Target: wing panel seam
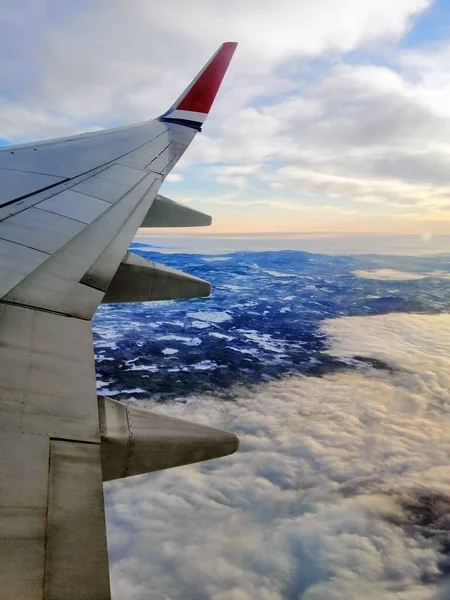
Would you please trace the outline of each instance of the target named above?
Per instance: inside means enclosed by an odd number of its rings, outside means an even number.
[[[39,205],[35,205],[33,208],[40,210],[40,211],[49,213],[76,222],[82,224],[86,226],[90,224],[91,223],[86,223],[86,221],[82,221],[78,219],[76,219],[70,216],[64,215],[60,213],[39,207]]]
[[[116,204],[114,203],[118,201],[124,196],[120,196],[118,200],[117,201],[113,201],[105,200],[104,198],[100,198],[91,193],[88,194],[84,192],[81,192],[77,190],[70,188],[69,189],[70,191],[77,194],[90,198],[94,198],[103,202],[105,202],[111,205]],[[83,182],[76,182],[75,187],[81,183]],[[101,179],[106,181],[104,178]]]
[[[19,201],[35,195],[43,192],[55,187],[71,181],[71,178],[67,178],[45,187],[39,189],[27,194],[21,196],[0,204],[0,208],[3,208]],[[27,172],[26,170],[21,172]],[[54,177],[54,175],[49,175]]]
[[[147,169],[150,167],[151,163],[158,159],[172,144],[172,142],[170,142],[164,149],[147,164],[144,168]]]
[[[64,313],[49,309],[39,306],[33,306],[16,302],[10,300],[6,300],[0,299],[0,305],[3,304],[9,306],[11,306],[25,310],[37,311],[60,316],[77,319],[81,321],[85,320],[67,313]]]
[[[52,256],[52,254],[48,252],[42,250],[22,243],[17,242],[4,238],[0,236],[0,240],[13,244],[27,248],[46,255],[50,257]]]

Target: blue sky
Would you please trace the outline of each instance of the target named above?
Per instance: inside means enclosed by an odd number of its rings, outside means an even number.
[[[226,10],[219,0],[192,0],[182,19],[176,18],[183,6],[179,0],[126,3],[120,0],[60,4],[41,0],[17,9],[11,4],[2,16],[5,31],[0,42],[0,143],[15,143],[119,125],[156,116],[167,108],[223,40],[238,40],[239,47],[208,121],[162,189],[164,194],[214,215],[213,232],[284,231],[389,232],[430,234],[450,232],[450,189],[447,177],[450,151],[450,8],[444,0],[384,0],[272,1],[228,1]]]
[[[410,31],[408,32],[400,43],[400,47],[409,48],[419,47],[422,45],[434,44],[438,42],[446,42],[450,37],[450,23],[449,19],[450,13],[450,8],[446,0],[435,0],[420,16],[414,23]]]

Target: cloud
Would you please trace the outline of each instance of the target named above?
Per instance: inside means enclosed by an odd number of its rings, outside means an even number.
[[[183,175],[182,175],[178,173],[170,173],[166,178],[167,181],[171,183],[178,183],[184,180]]]
[[[330,352],[348,362],[348,370],[320,377],[292,377],[250,389],[239,389],[235,401],[226,402],[210,396],[191,398],[188,403],[164,406],[164,412],[239,432],[242,447],[236,455],[213,462],[105,485],[113,598],[137,600],[151,597],[232,600],[303,598],[307,600],[356,598],[419,599],[444,597],[445,558],[442,544],[448,538],[450,494],[448,391],[450,384],[450,316],[394,315],[346,318],[326,321],[322,329],[330,338]]]
[[[296,57],[319,55],[328,51],[347,52],[361,45],[378,41],[397,40],[410,28],[413,19],[430,4],[430,0],[368,1],[363,5],[355,0],[335,0],[317,3],[310,0],[298,4],[289,0],[276,3],[272,0],[242,2],[230,0],[225,11],[220,0],[192,0],[186,12],[179,0],[157,2],[151,6],[143,0],[138,0],[131,5],[120,0],[81,4],[78,11],[41,2],[30,14],[35,18],[18,17],[18,12],[11,9],[3,15],[12,37],[2,41],[8,51],[4,60],[8,65],[21,64],[21,72],[28,75],[29,87],[21,88],[19,102],[56,110],[84,122],[110,119],[127,121],[149,117],[166,109],[199,68],[199,63],[207,58],[224,39],[235,39],[241,43],[226,84],[221,106],[235,110],[256,94],[268,92],[274,79],[269,73],[281,62]],[[1,87],[15,98],[15,78],[11,77],[12,70],[5,69]],[[26,43],[29,30],[33,32],[32,41],[39,50],[37,55],[32,52],[33,46]],[[24,49],[11,42],[18,37],[25,40]],[[182,19],[176,17],[181,10],[184,14]]]
[[[223,124],[221,141],[215,145],[215,153],[202,153],[200,144],[193,150],[197,157],[212,160],[231,161],[239,156],[248,162],[264,161],[267,168],[259,171],[260,180],[286,187],[296,186],[298,195],[322,194],[374,203],[438,205],[448,203],[449,193],[447,175],[450,150],[447,141],[450,133],[449,120],[421,99],[418,88],[392,69],[370,65],[338,65],[321,74],[318,82],[306,81],[304,89],[289,99],[255,108],[246,108],[236,116],[238,127],[233,129],[230,120]],[[279,165],[274,168],[269,165],[275,161]]]
[[[23,18],[12,8],[3,15],[9,34],[2,39],[0,81],[3,97],[0,101],[0,137],[15,141],[71,133],[145,119],[163,113],[223,39],[236,39],[240,44],[203,134],[198,136],[177,168],[181,171],[192,169],[202,183],[224,190],[236,190],[248,202],[253,191],[274,190],[279,206],[260,215],[266,228],[276,220],[278,229],[317,227],[317,223],[300,216],[293,222],[291,209],[280,205],[322,202],[331,198],[343,215],[354,214],[354,221],[329,217],[336,228],[368,229],[371,222],[378,231],[382,222],[408,230],[447,228],[447,223],[439,224],[450,201],[447,173],[450,154],[448,41],[439,46],[405,49],[395,46],[432,3],[428,0],[375,1],[333,0],[326,2],[229,1],[225,12],[220,0],[193,0],[185,12],[179,0],[157,2],[151,7],[143,0],[132,3],[99,0],[70,8],[40,1]],[[204,210],[214,213],[213,201]],[[229,174],[238,168],[242,174]]]
[[[446,279],[450,278],[450,274],[440,271],[427,272],[417,273],[409,272],[386,268],[387,269],[364,270],[360,269],[353,271],[353,274],[359,277],[369,279],[398,281],[402,280],[406,281],[415,280],[419,280],[425,278],[431,278]]]
[[[297,87],[285,95],[259,102],[258,106],[244,107],[224,120],[214,133],[215,137],[202,136],[188,153],[190,160],[210,164],[200,171],[204,177],[243,190],[241,195],[247,198],[251,189],[276,189],[282,201],[287,193],[299,204],[321,201],[325,197],[335,199],[338,207],[350,207],[362,216],[377,213],[383,208],[385,221],[401,213],[411,225],[428,217],[441,219],[442,207],[448,206],[450,195],[448,179],[450,121],[444,110],[438,109],[436,97],[425,94],[426,73],[416,69],[417,77],[413,77],[410,70],[401,73],[402,54],[393,53],[393,65],[389,67],[369,64],[326,63],[320,70],[297,72]],[[408,214],[407,206],[418,206],[417,217]],[[226,174],[232,169],[241,170],[241,175],[232,178]],[[441,105],[447,107],[445,94],[441,94]],[[445,77],[442,84],[443,93],[447,85]]]

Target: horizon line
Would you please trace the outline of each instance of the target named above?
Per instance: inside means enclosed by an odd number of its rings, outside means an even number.
[[[378,236],[396,236],[400,237],[407,236],[421,236],[425,241],[434,237],[443,237],[450,236],[450,233],[415,232],[357,231],[340,231],[318,230],[311,231],[293,230],[251,231],[245,232],[223,231],[219,232],[215,231],[203,231],[203,227],[191,227],[188,231],[171,228],[139,228],[135,236],[150,237],[155,236],[159,237],[164,236],[170,237],[171,236],[189,237],[196,235],[211,237],[220,236],[258,236],[291,235],[314,236],[312,235],[345,236],[349,235]],[[168,229],[173,229],[169,233]]]

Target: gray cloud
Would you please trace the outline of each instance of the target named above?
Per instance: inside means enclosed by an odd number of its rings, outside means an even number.
[[[108,530],[114,598],[137,600],[149,597],[228,600],[304,598],[308,600],[356,598],[419,599],[444,597],[441,543],[448,534],[450,475],[448,460],[450,446],[448,405],[450,316],[394,315],[327,320],[323,329],[331,336],[330,352],[349,359],[356,354],[390,365],[388,369],[352,370],[319,378],[292,377],[251,390],[240,389],[235,402],[224,402],[211,397],[192,397],[189,403],[164,406],[164,412],[237,431],[243,440],[238,454],[219,461],[106,485]]]
[[[49,2],[27,3],[27,9],[19,13],[11,8],[2,15],[9,36],[1,39],[9,65],[19,65],[28,80],[28,87],[17,86],[13,68],[5,70],[0,77],[0,86],[19,103],[58,111],[83,123],[103,119],[103,123],[147,118],[164,110],[212,51],[226,38],[239,40],[240,46],[226,85],[224,99],[228,88],[230,99],[236,99],[231,90],[236,87],[258,89],[258,93],[272,93],[270,72],[275,65],[293,57],[318,55],[331,49],[341,53],[378,40],[398,39],[409,29],[414,18],[430,4],[430,0],[368,1],[362,5],[355,0],[332,0],[326,3],[285,1],[276,4],[271,0],[243,3],[238,0],[230,0],[225,7],[219,0],[191,0],[188,11],[180,0],[157,1],[150,4],[142,0],[132,2],[98,0],[92,3],[77,4],[77,9]],[[24,39],[23,50],[17,50],[17,37]],[[31,135],[17,126],[17,135]],[[333,20],[328,19],[331,11],[334,15]]]
[[[289,98],[281,97],[271,103],[242,109],[222,123],[217,139],[201,138],[189,154],[191,159],[212,163],[226,163],[209,169],[209,176],[221,182],[243,188],[265,183],[279,190],[295,190],[300,198],[308,194],[358,200],[370,204],[419,205],[432,209],[448,203],[449,193],[448,177],[450,124],[449,116],[441,111],[423,92],[423,85],[390,68],[373,65],[329,64],[313,76],[307,72],[300,75],[296,90],[291,90]],[[247,176],[229,177],[230,162],[240,169],[247,167]]]

